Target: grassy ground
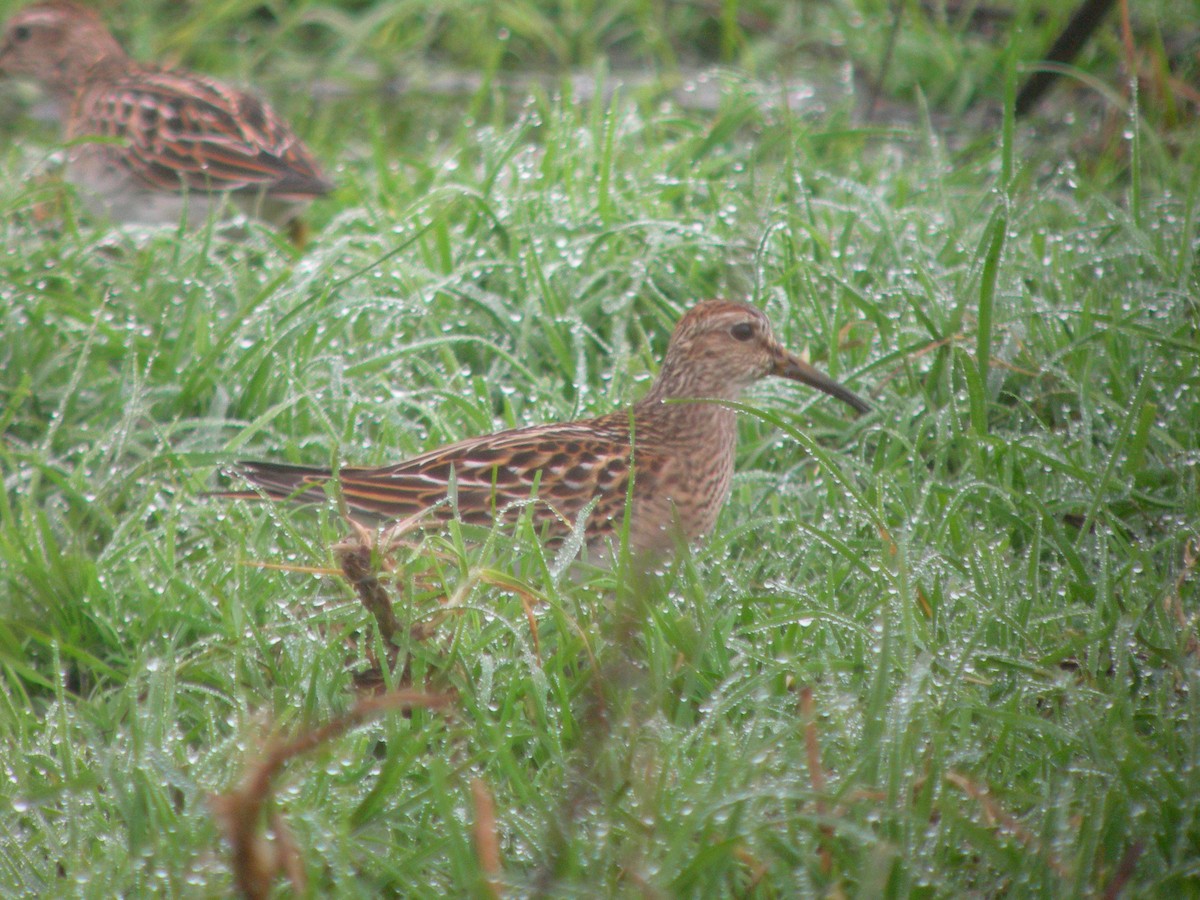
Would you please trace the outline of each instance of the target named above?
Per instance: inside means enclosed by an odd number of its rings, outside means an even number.
[[[1131,112],[1111,25],[1087,53],[1096,88],[1073,88],[1070,123],[1005,121],[1005,39],[908,7],[882,94],[890,114],[863,125],[863,93],[845,74],[878,71],[890,15],[883,3],[738,6],[706,19],[693,5],[496,4],[485,17],[466,5],[288,6],[273,19],[249,2],[172,18],[165,3],[115,20],[139,56],[169,55],[233,79],[255,77],[334,170],[340,190],[313,210],[314,239],[302,253],[265,228],[234,244],[211,235],[118,231],[52,204],[61,188],[29,177],[53,169],[54,131],[10,119],[0,181],[0,418],[0,743],[0,884],[17,896],[216,896],[231,890],[230,857],[209,797],[233,788],[273,734],[302,734],[354,705],[353,679],[382,648],[372,621],[343,580],[254,565],[328,566],[343,526],[333,509],[276,509],[204,499],[221,464],[246,456],[312,463],[381,463],[487,429],[605,412],[644,390],[676,316],[696,299],[720,295],[761,303],[786,342],[878,404],[861,420],[794,384],[763,385],[743,415],[738,478],[714,537],[648,581],[561,566],[520,530],[478,546],[454,531],[430,537],[403,567],[401,618],[426,622],[448,595],[462,606],[428,642],[402,640],[415,683],[458,695],[449,709],[381,717],[286,765],[271,808],[286,822],[315,896],[486,894],[489,876],[476,825],[493,798],[502,880],[515,894],[833,896],[1200,896],[1200,726],[1195,559],[1200,550],[1200,351],[1197,338],[1197,143],[1182,102]],[[466,97],[369,88],[408,65],[457,65],[477,79]],[[1165,3],[1136,24],[1148,68],[1194,25]],[[1034,59],[1063,21],[1041,19],[1019,8],[1016,57]],[[782,79],[811,74],[819,106],[789,109]],[[725,63],[705,76],[717,103],[689,107],[694,67]],[[622,89],[612,69],[649,60],[655,79]],[[600,90],[574,95],[560,73],[579,65]],[[511,87],[525,60],[549,80]],[[308,84],[338,87],[314,103]]]

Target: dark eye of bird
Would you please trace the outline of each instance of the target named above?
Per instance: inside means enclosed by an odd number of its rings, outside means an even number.
[[[737,340],[742,341],[747,341],[754,335],[754,329],[752,324],[748,322],[741,322],[732,326],[730,330],[731,335]]]
[[[31,35],[30,29],[26,26],[18,26],[13,29],[13,37],[16,42],[23,42],[29,39]]]

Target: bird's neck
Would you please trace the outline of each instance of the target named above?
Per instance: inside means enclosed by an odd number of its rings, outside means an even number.
[[[109,37],[93,45],[77,45],[70,48],[62,64],[54,68],[55,75],[46,81],[46,88],[59,99],[70,101],[85,87],[112,83],[135,65],[118,44]]]
[[[713,378],[707,367],[695,365],[693,360],[677,359],[669,350],[660,372],[648,392],[635,406],[639,416],[647,416],[655,422],[656,430],[661,426],[661,433],[683,450],[696,446],[697,452],[718,452],[732,455],[736,434],[735,412],[722,401],[736,401],[741,395],[742,385],[734,383],[726,377]]]
[[[642,402],[646,403],[676,400],[738,400],[744,386],[732,380],[726,374],[715,371],[710,366],[698,365],[692,360],[679,360],[670,350],[659,373]]]
[[[78,68],[75,80],[77,86],[113,82],[136,66],[123,52],[119,54],[100,55],[82,62]]]
[[[635,405],[636,419],[648,423],[647,427],[683,451],[716,456],[732,455],[736,440],[736,413],[717,397],[705,398],[659,397],[652,392]]]

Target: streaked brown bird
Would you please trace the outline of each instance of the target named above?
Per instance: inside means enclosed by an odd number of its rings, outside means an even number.
[[[627,541],[633,554],[659,554],[672,549],[679,540],[690,542],[710,531],[730,491],[736,440],[735,411],[726,405],[757,380],[772,375],[802,382],[840,399],[861,413],[870,408],[865,400],[780,346],[764,313],[742,302],[702,301],[681,318],[671,336],[663,365],[649,392],[630,409],[590,419],[513,429],[457,442],[387,467],[331,470],[260,462],[239,462],[235,470],[258,490],[222,493],[229,498],[325,501],[324,484],[335,477],[350,516],[382,521],[419,518],[423,527],[436,526],[457,514],[465,522],[485,525],[513,515],[534,497],[533,520],[548,543],[565,539],[581,515],[587,516],[584,532],[588,547],[603,554],[620,538],[628,496],[632,497]]]
[[[68,150],[67,175],[88,207],[118,222],[178,224],[185,213],[190,226],[204,222],[216,206],[231,198],[242,211],[278,225],[293,221],[312,200],[332,190],[310,151],[268,105],[248,94],[203,76],[144,65],[129,58],[94,11],[65,0],[45,0],[20,9],[6,24],[0,52],[0,72],[29,77],[40,83],[58,103],[66,140],[74,143]]]

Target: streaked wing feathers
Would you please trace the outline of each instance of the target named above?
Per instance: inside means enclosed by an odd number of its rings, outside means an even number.
[[[455,507],[464,522],[487,525],[499,515],[524,507],[536,491],[535,523],[552,522],[551,530],[562,535],[592,499],[601,498],[592,516],[592,534],[607,529],[596,527],[609,519],[619,524],[628,483],[630,448],[627,414],[621,414],[588,421],[517,429],[465,440],[384,468],[341,468],[337,474],[342,495],[351,512],[376,519],[397,520],[431,510],[434,522],[452,517]],[[322,485],[332,477],[329,470],[254,462],[238,463],[238,472],[273,498],[321,502],[326,496]],[[452,503],[444,502],[453,490]]]
[[[92,135],[125,138],[129,143],[114,157],[151,188],[174,191],[264,191],[282,199],[306,200],[328,192],[331,188],[308,149],[268,105],[247,94],[194,74],[142,69],[82,96],[80,114],[69,137]]]

